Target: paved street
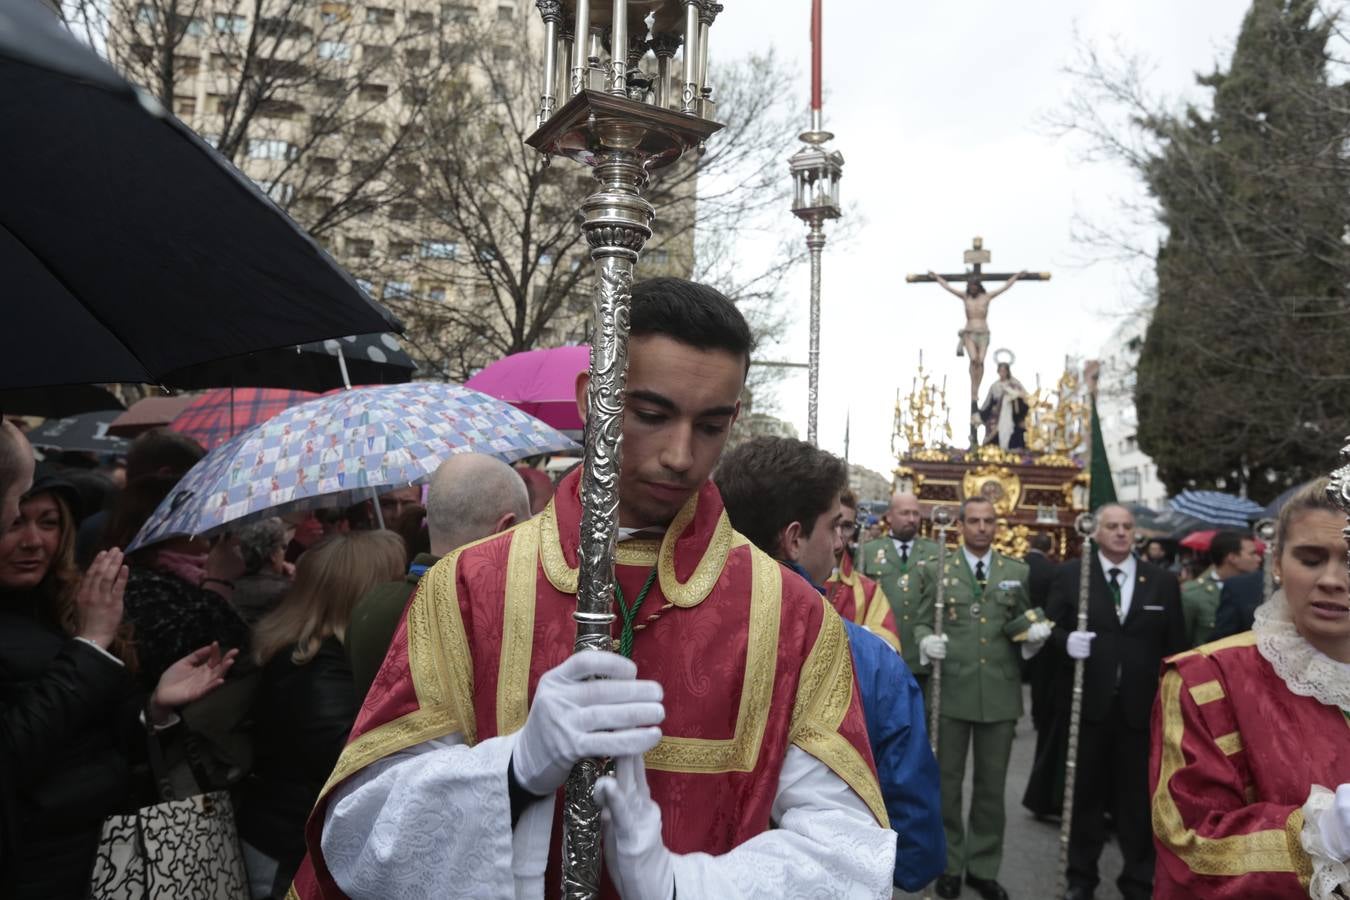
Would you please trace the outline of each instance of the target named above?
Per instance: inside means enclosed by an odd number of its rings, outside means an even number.
[[[1035,739],[1029,716],[1025,714],[1018,724],[1005,793],[1007,816],[1004,856],[999,880],[1008,891],[1012,900],[1051,900],[1054,896],[1059,855],[1059,831],[1057,825],[1037,822],[1021,805],[1021,799],[1032,764]],[[1122,900],[1114,881],[1120,870],[1121,858],[1117,844],[1111,839],[1103,852],[1100,869],[1102,881],[1095,894],[1096,900]],[[978,900],[979,896],[973,889],[964,886],[962,900]],[[895,898],[916,898],[923,895],[896,891]],[[970,781],[968,772],[964,795],[969,803]],[[1024,706],[1030,708],[1029,695]]]

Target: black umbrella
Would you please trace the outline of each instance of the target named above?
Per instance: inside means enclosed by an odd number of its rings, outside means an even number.
[[[132,442],[124,438],[108,434],[107,429],[112,420],[120,414],[121,410],[108,410],[49,420],[26,434],[32,446],[50,450],[89,452],[99,454],[124,455]]]
[[[45,418],[58,418],[91,411],[112,410],[114,416],[124,408],[122,402],[107,390],[95,385],[65,385],[37,388],[20,388],[0,390],[0,414],[39,416]]]
[[[218,360],[167,373],[161,378],[164,384],[173,388],[187,390],[221,387],[276,387],[320,393],[346,386],[341,366],[344,362],[351,384],[367,385],[405,383],[411,380],[416,367],[394,335],[384,334],[350,336]],[[337,358],[341,349],[342,362]]]
[[[0,270],[6,273],[1,329],[5,339],[0,387],[123,381],[160,382],[162,374],[204,361],[345,335],[399,330],[397,322],[362,293],[353,280],[245,177],[145,93],[133,88],[64,29],[40,0],[5,0],[0,5]]]

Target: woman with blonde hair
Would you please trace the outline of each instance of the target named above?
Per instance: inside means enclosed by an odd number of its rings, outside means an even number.
[[[1350,663],[1350,572],[1347,568],[1346,516],[1328,497],[1326,478],[1305,485],[1280,512],[1272,569],[1279,588],[1257,609],[1253,629],[1167,659],[1154,711],[1150,779],[1157,860],[1154,897],[1163,900],[1200,897],[1215,900],[1342,897],[1350,886]]]
[[[360,705],[344,645],[346,630],[356,604],[374,585],[401,577],[407,562],[403,541],[395,532],[381,530],[335,534],[310,547],[297,561],[295,582],[276,609],[259,620],[250,643],[263,675],[253,712],[254,768],[237,790],[238,823],[254,898],[283,897],[304,853],[304,823],[343,747]]]

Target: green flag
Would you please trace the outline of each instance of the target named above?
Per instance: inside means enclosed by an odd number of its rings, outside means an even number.
[[[1103,504],[1116,502],[1117,498],[1094,395],[1091,399],[1091,429],[1090,494],[1089,509],[1096,510]]]

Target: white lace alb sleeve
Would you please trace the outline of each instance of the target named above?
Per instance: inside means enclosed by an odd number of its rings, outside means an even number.
[[[1303,806],[1304,822],[1300,837],[1301,846],[1310,856],[1313,867],[1313,873],[1309,883],[1309,897],[1313,900],[1340,900],[1337,889],[1343,887],[1350,891],[1350,871],[1345,862],[1334,858],[1329,852],[1319,826],[1319,821],[1323,813],[1334,805],[1335,793],[1320,785],[1313,785],[1308,798]]]
[[[891,899],[896,842],[894,832],[879,825],[865,804],[839,776],[810,754],[794,746],[787,750],[771,815],[778,827],[759,835],[718,857],[700,853],[675,855],[674,862],[676,892],[679,897],[756,898],[838,897]]]
[[[321,840],[324,861],[338,886],[351,898],[499,898],[542,897],[552,818],[553,799],[531,805],[512,831],[507,772],[515,735],[488,739],[471,748],[457,734],[418,745],[368,766],[334,791],[328,805]]]

